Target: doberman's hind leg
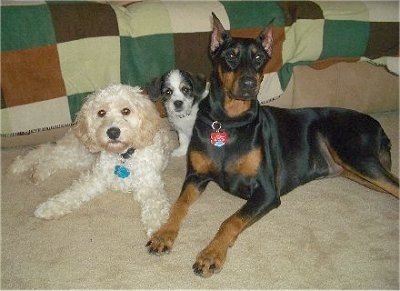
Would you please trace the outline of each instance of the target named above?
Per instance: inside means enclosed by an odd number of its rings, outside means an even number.
[[[399,199],[399,179],[390,172],[390,152],[386,152],[386,154],[379,154],[379,158],[374,156],[356,159],[357,162],[349,161],[351,162],[344,162],[337,153],[332,154],[334,161],[343,168],[341,175],[369,188],[377,191],[389,193]]]
[[[342,172],[342,176],[343,176],[374,190],[382,192],[386,192],[398,198],[399,198],[399,179],[392,174],[384,168],[380,164],[375,166],[378,168],[382,168],[377,171],[375,170],[373,175],[369,175],[364,173],[361,173],[349,167],[344,166],[345,170]]]
[[[399,198],[399,179],[391,173],[391,155],[390,150],[391,146],[390,141],[382,131],[382,135],[379,148],[376,154],[356,165],[360,170],[353,169],[352,167],[345,167],[343,174],[346,177],[375,190],[388,193],[398,198]]]
[[[343,169],[341,175],[372,189],[382,192],[385,192],[399,198],[399,179],[390,172],[391,167],[390,140],[376,121],[370,118],[366,119],[365,117],[352,120],[354,126],[353,130],[343,130],[340,132],[330,132],[330,136],[327,145],[331,160]]]

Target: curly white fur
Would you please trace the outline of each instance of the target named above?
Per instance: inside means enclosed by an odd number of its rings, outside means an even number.
[[[31,178],[33,182],[37,183],[47,178],[56,171],[66,169],[76,169],[82,171],[81,176],[70,187],[39,205],[35,212],[35,216],[46,219],[55,219],[67,214],[80,207],[83,203],[108,190],[114,190],[132,193],[134,198],[141,206],[141,219],[148,235],[159,228],[168,216],[170,205],[165,192],[162,173],[168,162],[173,145],[169,137],[168,130],[162,127],[161,119],[152,102],[141,92],[140,88],[117,84],[109,86],[88,96],[77,116],[76,123],[68,133],[54,144],[44,144],[22,156],[16,158],[10,168],[10,173],[19,174],[31,170]],[[122,178],[113,173],[118,165],[124,166],[131,173],[128,177]],[[131,148],[136,149],[128,159],[120,156]],[[110,128],[118,128],[117,134],[110,134]]]

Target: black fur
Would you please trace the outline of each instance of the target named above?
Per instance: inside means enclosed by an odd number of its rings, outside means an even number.
[[[198,255],[193,268],[196,274],[206,277],[220,271],[225,260],[227,251],[242,231],[281,203],[280,197],[301,185],[318,178],[338,175],[342,175],[374,189],[389,193],[397,197],[399,193],[399,182],[397,177],[390,173],[390,141],[379,123],[370,116],[351,110],[339,108],[319,108],[283,109],[260,105],[257,99],[259,84],[262,79],[264,67],[271,56],[272,48],[272,28],[268,27],[255,39],[232,38],[228,32],[224,30],[218,19],[214,15],[214,25],[211,40],[211,52],[214,68],[211,78],[210,95],[200,102],[199,109],[187,155],[187,171],[180,196],[172,209],[169,220],[151,239],[148,245],[150,252],[161,253],[170,250],[178,231],[179,226],[189,207],[204,190],[210,181],[216,182],[223,190],[248,201],[237,212],[224,221],[215,237],[205,249]],[[215,146],[210,141],[210,136],[215,130],[213,122],[217,122],[228,137],[224,146]],[[214,211],[218,211],[218,206],[210,206]]]

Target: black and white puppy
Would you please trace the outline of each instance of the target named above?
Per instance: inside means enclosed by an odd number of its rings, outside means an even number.
[[[208,95],[208,84],[205,77],[202,75],[194,75],[186,71],[176,69],[166,73],[160,77],[153,79],[148,88],[149,97],[154,101],[161,100],[165,107],[168,119],[172,127],[177,131],[180,145],[171,154],[176,157],[185,155],[191,138],[193,126],[197,115],[199,101]]]

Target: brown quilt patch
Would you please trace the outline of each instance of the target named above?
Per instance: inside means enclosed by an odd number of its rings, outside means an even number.
[[[54,28],[57,42],[65,42],[79,39],[87,37],[110,36],[115,36],[119,35],[118,24],[114,10],[108,5],[93,3],[55,3],[47,2],[48,6],[51,12],[54,25]]]
[[[285,26],[290,26],[299,19],[324,19],[323,12],[321,8],[315,3],[311,1],[282,1],[278,3],[282,8],[285,19]]]
[[[209,55],[210,32],[201,32],[197,33],[182,33],[174,34],[175,51],[176,67],[180,69],[188,71],[194,73],[201,73],[208,77],[212,69],[211,62]]]
[[[373,59],[384,56],[399,56],[399,22],[370,22],[370,34],[365,56],[369,58]]]
[[[314,69],[319,70],[320,70],[328,68],[328,67],[341,62],[346,62],[350,63],[359,61],[361,59],[358,57],[351,58],[349,57],[336,57],[334,58],[330,58],[316,61],[309,65]]]
[[[2,53],[1,58],[2,73],[1,78],[2,95],[5,107],[21,105],[51,99],[57,97],[66,96],[66,91],[62,77],[56,45],[48,46],[16,51],[6,52]]]

